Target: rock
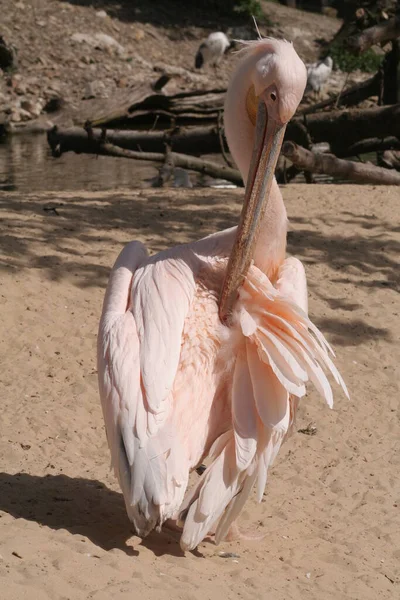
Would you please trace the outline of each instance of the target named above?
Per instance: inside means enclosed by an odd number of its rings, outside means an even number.
[[[153,70],[153,64],[146,60],[138,54],[135,54],[134,59],[134,61],[140,66],[149,69]]]
[[[19,122],[29,120],[32,118],[30,113],[27,111],[21,108],[13,107],[12,112],[11,110],[10,120],[13,122]]]
[[[126,88],[128,84],[128,81],[126,77],[119,78],[116,82],[118,88]]]
[[[88,82],[86,85],[83,97],[84,99],[95,98],[108,98],[109,96],[107,92],[106,87],[103,81],[99,80],[94,80],[96,81]]]
[[[26,92],[35,95],[39,92],[42,86],[43,80],[41,81],[39,78],[35,77],[30,77],[26,82],[25,89],[26,87]]]
[[[95,13],[97,18],[103,18],[107,17],[107,15],[106,11],[102,10],[100,10]]]
[[[0,36],[0,68],[4,70],[16,67],[16,57],[14,49],[8,44],[6,42],[2,36]]]
[[[138,42],[139,42],[145,37],[145,33],[142,29],[138,29],[135,33],[134,35],[134,39]]]
[[[23,95],[26,94],[27,90],[27,85],[26,80],[23,79],[21,75],[14,75],[11,79],[11,86],[14,92],[19,95]]]
[[[115,49],[117,53],[121,55],[125,53],[124,47],[117,42],[114,38],[106,34],[99,33],[95,35],[97,43],[96,47],[98,47],[101,49]]]
[[[28,113],[33,117],[37,117],[41,114],[43,105],[44,104],[40,101],[36,101],[29,99],[25,99],[21,101],[21,109],[27,113]]]
[[[46,97],[50,97],[55,95],[54,92],[59,93],[61,89],[60,82],[55,80],[51,80],[44,94]]]
[[[95,48],[103,50],[114,51],[118,54],[121,55],[125,53],[124,47],[117,42],[114,38],[108,35],[103,33],[89,34],[80,33],[76,33],[71,36],[71,41],[78,43],[83,43]]]
[[[173,187],[178,188],[182,187],[187,188],[192,188],[193,186],[192,181],[191,183],[189,172],[182,168],[178,167],[177,166],[174,170],[174,176]]]

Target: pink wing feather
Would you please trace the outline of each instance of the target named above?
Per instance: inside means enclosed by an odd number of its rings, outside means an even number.
[[[181,519],[185,524],[180,546],[186,549],[194,548],[219,518],[215,542],[224,538],[230,526],[239,514],[253,486],[257,481],[257,498],[261,500],[267,479],[268,471],[288,433],[299,398],[305,394],[305,385],[310,379],[331,406],[332,392],[322,367],[329,369],[346,394],[346,387],[328,355],[329,346],[319,331],[309,320],[307,314],[307,285],[303,266],[296,258],[289,258],[281,266],[276,288],[258,268],[251,268],[241,290],[236,311],[236,323],[233,327],[232,352],[236,356],[231,397],[233,431],[221,436],[214,448],[214,459],[182,507]]]
[[[143,244],[133,242],[125,247],[118,258],[111,274],[105,298],[98,336],[98,372],[100,393],[112,463],[123,492],[128,514],[139,534],[144,536],[157,524],[174,514],[180,507],[188,476],[188,466],[181,464],[184,453],[180,452],[176,438],[165,423],[170,409],[171,392],[179,361],[183,325],[195,289],[193,273],[188,263],[168,253],[156,263],[149,259]]]

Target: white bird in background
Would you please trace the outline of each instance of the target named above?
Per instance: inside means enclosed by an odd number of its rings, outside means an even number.
[[[229,40],[225,33],[221,32],[215,32],[210,34],[206,40],[200,45],[195,58],[195,67],[198,69],[202,68],[207,62],[214,66],[218,65],[224,55],[234,44],[234,43]]]
[[[332,72],[333,65],[333,61],[331,57],[327,56],[326,58],[320,61],[307,65],[307,84],[306,91],[314,91],[319,95],[323,86],[328,80]]]
[[[225,538],[241,511],[254,485],[261,502],[270,466],[291,429],[299,400],[306,394],[306,382],[312,382],[331,407],[332,391],[324,370],[330,371],[338,383],[347,390],[329,355],[329,346],[316,326],[308,319],[306,278],[303,265],[294,257],[286,258],[287,215],[274,172],[287,124],[297,110],[306,85],[306,69],[291,43],[282,40],[264,39],[249,43],[226,94],[224,117],[228,146],[246,184],[240,226],[217,232],[200,240],[177,246],[150,256],[141,241],[132,242],[123,249],[111,273],[103,307],[98,339],[98,369],[100,393],[113,466],[123,492],[127,511],[138,535],[144,537],[168,519],[177,519],[182,528],[181,548],[192,551],[216,524],[215,542]],[[187,494],[190,473],[208,457],[209,465]]]

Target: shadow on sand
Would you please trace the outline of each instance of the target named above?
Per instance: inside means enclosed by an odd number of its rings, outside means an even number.
[[[237,222],[241,204],[241,194],[232,195],[231,191],[216,190],[211,194],[188,196],[184,193],[171,196],[167,193],[121,195],[117,192],[105,196],[100,193],[88,198],[72,193],[57,202],[57,195],[49,196],[47,201],[42,195],[20,196],[0,196],[0,209],[4,215],[0,236],[0,251],[4,257],[0,265],[0,269],[18,271],[22,268],[40,268],[52,282],[73,276],[77,287],[105,287],[111,265],[103,266],[99,258],[109,245],[115,257],[120,248],[118,241],[121,231],[126,239],[144,238],[154,253],[177,244],[177,239],[194,240],[219,230],[234,226]],[[353,284],[358,288],[400,290],[400,273],[398,266],[400,243],[396,238],[399,226],[374,216],[366,216],[347,211],[331,216],[317,216],[319,224],[330,226],[329,235],[318,226],[301,217],[290,218],[297,227],[288,234],[288,252],[299,257],[307,265],[326,263],[332,271],[330,278],[336,284]],[[309,288],[335,312],[315,323],[324,331],[335,335],[333,343],[343,345],[355,345],[377,336],[389,338],[389,331],[364,322],[364,307],[345,298],[329,298],[322,286],[315,288],[310,277]],[[43,244],[43,254],[38,255],[37,240]],[[349,234],[352,228],[363,233]],[[82,246],[86,249],[82,261]],[[70,240],[77,240],[76,248]]]
[[[132,541],[135,547],[127,543],[134,535],[132,525],[127,517],[122,494],[111,490],[101,482],[82,478],[73,478],[63,475],[36,476],[25,473],[9,474],[0,472],[0,509],[16,518],[32,521],[55,530],[65,529],[73,535],[79,535],[87,538],[97,546],[107,551],[114,549],[118,549],[131,556],[139,556],[141,546],[148,548],[157,556],[167,554],[175,556],[185,556],[179,545],[179,533],[165,529],[160,533],[154,532],[142,541],[135,537]],[[197,556],[202,556],[198,551]]]

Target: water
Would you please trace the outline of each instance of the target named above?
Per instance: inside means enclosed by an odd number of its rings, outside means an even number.
[[[38,192],[51,191],[74,191],[81,190],[104,191],[122,188],[132,189],[153,187],[157,182],[160,163],[154,164],[149,162],[102,156],[79,154],[69,152],[56,159],[52,157],[47,142],[46,135],[14,135],[0,140],[0,191]],[[199,174],[190,173],[190,180],[194,186],[218,187],[217,181]],[[349,183],[349,181],[334,180],[329,175],[315,175],[315,182],[320,183]],[[376,154],[362,156],[364,160],[368,160],[376,164]],[[304,175],[300,174],[295,179],[296,183],[305,183]],[[212,160],[221,161],[221,157],[203,157]]]
[[[0,191],[39,192],[47,191],[106,190],[112,190],[118,188],[137,188],[150,187],[158,172],[158,166],[144,161],[133,161],[128,159],[79,154],[69,152],[56,159],[52,157],[47,142],[46,136],[37,134],[32,136],[14,135],[0,141]]]

